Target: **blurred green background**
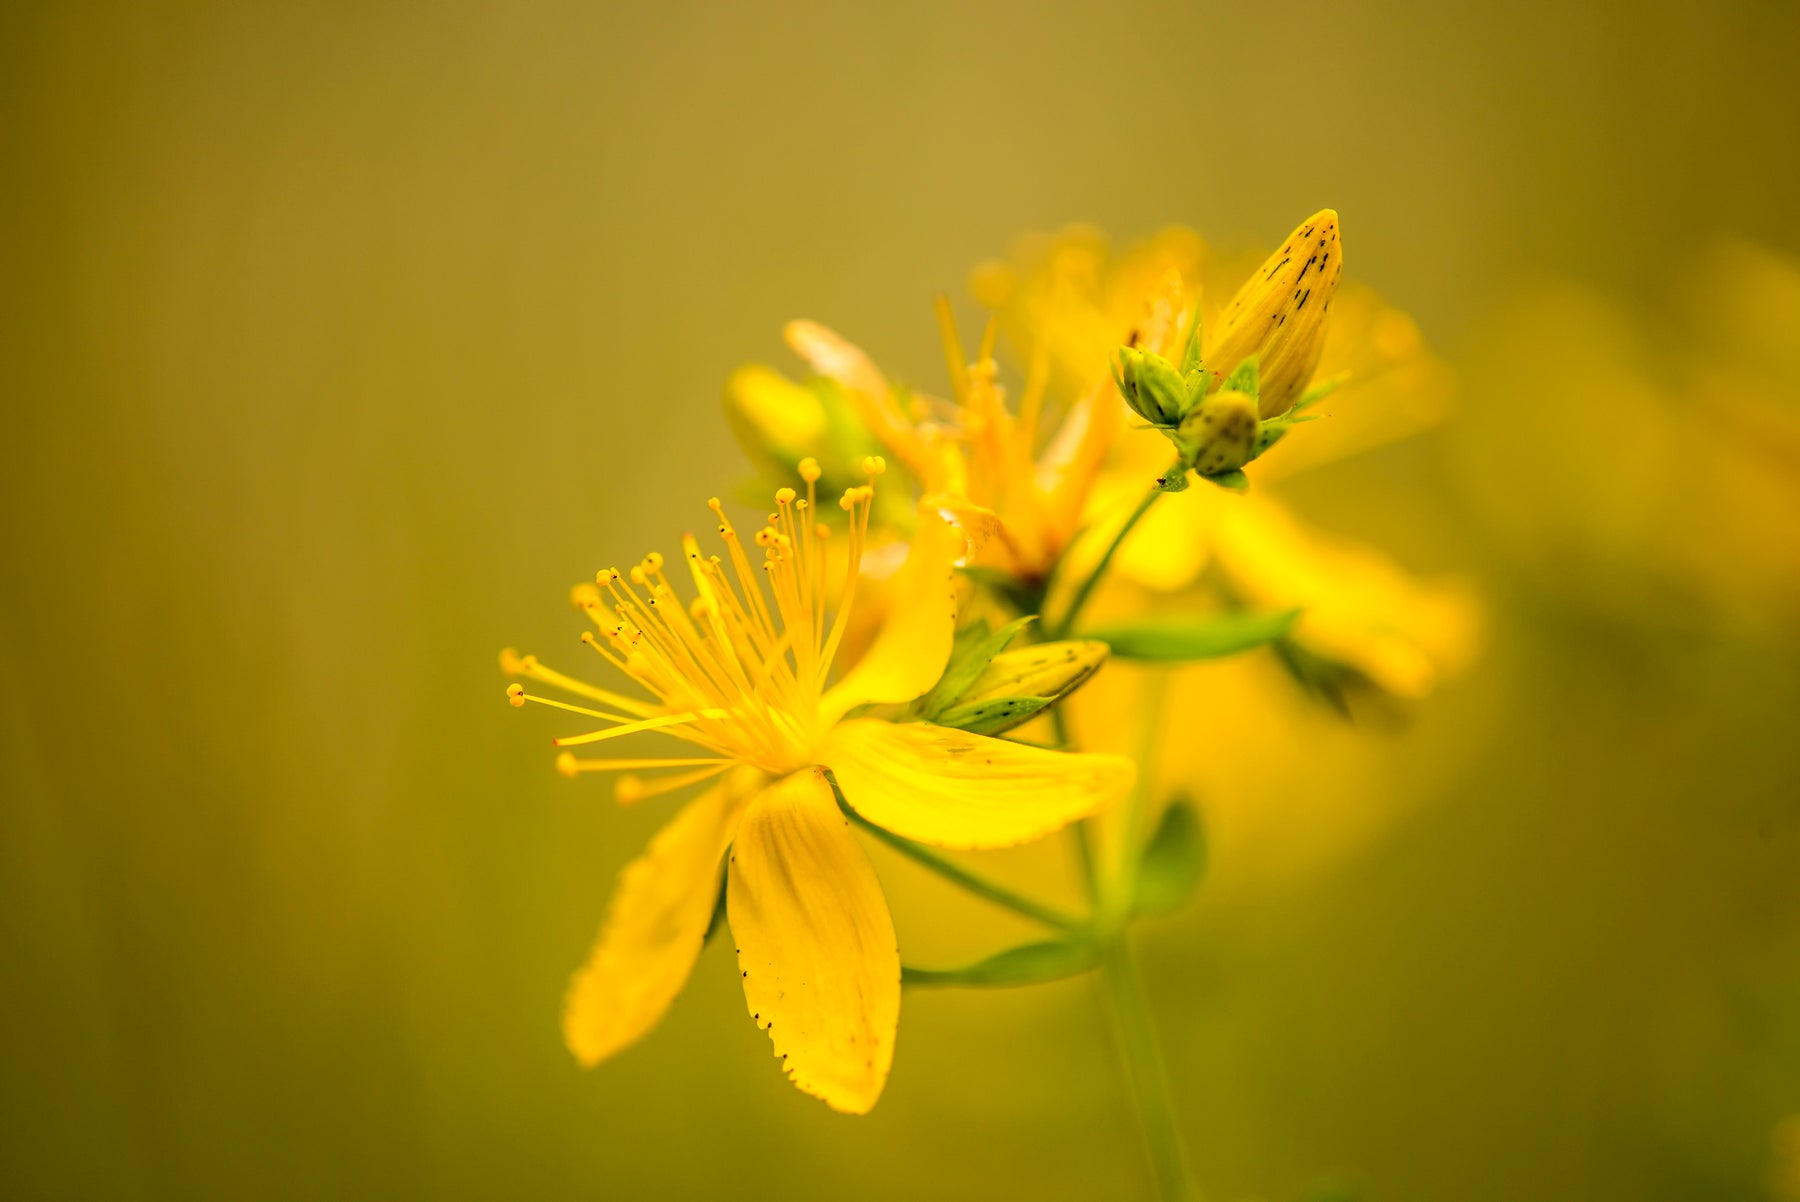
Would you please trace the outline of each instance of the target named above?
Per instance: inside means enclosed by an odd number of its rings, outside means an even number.
[[[0,15],[0,366],[5,410],[0,631],[0,1193],[17,1198],[397,1197],[1134,1198],[1150,1189],[1091,983],[1001,994],[909,993],[894,1079],[872,1117],[846,1120],[789,1088],[745,1014],[727,949],[710,948],[668,1022],[644,1044],[592,1074],[576,1070],[558,1038],[560,991],[590,942],[614,874],[666,811],[622,809],[555,776],[541,724],[505,707],[495,651],[565,646],[567,584],[672,539],[746,471],[717,414],[721,382],[740,361],[782,358],[779,323],[802,314],[830,322],[912,377],[941,384],[928,301],[1022,231],[1090,219],[1125,237],[1182,221],[1232,245],[1269,244],[1321,204],[1342,211],[1352,274],[1384,291],[1467,373],[1462,419],[1431,436],[1312,475],[1291,496],[1322,525],[1389,548],[1410,567],[1475,578],[1489,607],[1486,655],[1368,755],[1316,782],[1370,833],[1301,873],[1226,861],[1194,910],[1146,930],[1142,945],[1198,1174],[1215,1198],[1301,1199],[1336,1181],[1383,1199],[1789,1198],[1775,1131],[1800,1099],[1800,600],[1760,593],[1754,620],[1676,587],[1632,554],[1533,556],[1545,524],[1585,514],[1613,464],[1606,398],[1567,388],[1552,404],[1593,407],[1585,444],[1537,459],[1560,426],[1543,404],[1591,310],[1537,306],[1540,280],[1575,279],[1659,350],[1678,343],[1684,266],[1722,234],[1797,254],[1800,8],[1791,3],[1223,4],[812,5],[8,4]],[[941,963],[999,945],[1015,928],[881,857],[908,958]],[[1760,512],[1775,553],[1800,517]],[[1054,845],[1000,869],[1054,872]]]

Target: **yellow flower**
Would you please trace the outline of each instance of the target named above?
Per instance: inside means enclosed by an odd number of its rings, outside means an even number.
[[[1479,605],[1460,582],[1419,579],[1373,548],[1319,530],[1292,512],[1281,495],[1287,478],[1418,433],[1446,415],[1454,390],[1450,371],[1428,348],[1412,320],[1348,277],[1336,284],[1315,367],[1287,389],[1342,379],[1342,384],[1308,410],[1324,418],[1295,429],[1253,463],[1247,496],[1200,484],[1152,506],[1120,549],[1088,615],[1097,625],[1139,614],[1228,606],[1303,613],[1290,636],[1295,661],[1403,698],[1419,698],[1467,663],[1478,645]],[[1166,672],[1168,725],[1141,769],[1166,789],[1182,789],[1201,799],[1230,887],[1315,865],[1343,852],[1392,814],[1407,775],[1379,776],[1391,745],[1369,737],[1369,724],[1348,725],[1295,686],[1294,671],[1268,652]],[[1177,360],[1189,322],[1201,321],[1204,367],[1230,371],[1226,303],[1256,279],[1263,254],[1223,255],[1188,230],[1168,230],[1113,255],[1091,230],[1025,240],[1009,262],[979,267],[972,285],[1023,357],[1047,340],[1067,382],[1099,375],[1127,344]],[[1079,582],[1170,460],[1167,441],[1146,431],[1120,437],[1083,514],[1089,532],[1071,546],[1061,578]],[[1144,747],[1146,671],[1125,665],[1110,669],[1071,700],[1074,727],[1089,745],[1111,749]],[[1045,286],[1047,262],[1079,261],[1060,293]],[[1176,319],[1147,323],[1144,314],[1174,312]],[[1143,339],[1146,325],[1163,338],[1160,346]]]
[[[1800,261],[1752,243],[1721,239],[1669,271],[1672,302],[1653,327],[1634,320],[1612,299],[1565,280],[1537,284],[1500,309],[1468,366],[1475,403],[1451,437],[1455,481],[1509,560],[1529,574],[1542,593],[1567,605],[1661,627],[1690,624],[1786,640],[1800,627],[1800,539],[1794,532],[1800,499]]]
[[[901,836],[950,849],[994,848],[1034,839],[1104,807],[1130,789],[1135,768],[1120,757],[1066,754],[936,726],[852,715],[863,706],[908,702],[934,685],[951,651],[955,614],[953,568],[964,539],[942,520],[925,514],[895,587],[887,622],[860,661],[835,684],[828,683],[852,611],[880,459],[865,463],[872,482],[846,490],[840,503],[849,515],[848,548],[841,574],[827,553],[828,534],[816,515],[818,463],[800,463],[806,494],[785,487],[749,551],[715,499],[711,504],[727,555],[704,557],[692,535],[683,542],[694,599],[683,605],[657,554],[623,574],[609,568],[573,596],[597,627],[582,640],[649,695],[644,699],[587,684],[513,652],[502,655],[505,669],[584,699],[579,705],[508,687],[514,705],[534,701],[596,719],[600,729],[555,740],[559,748],[588,747],[645,731],[678,739],[692,754],[638,758],[559,756],[563,773],[661,771],[673,773],[648,784],[635,775],[620,778],[621,800],[647,798],[714,777],[723,778],[683,808],[622,876],[592,956],[572,982],[564,1018],[565,1039],[578,1059],[591,1066],[641,1037],[659,1020],[693,969],[713,912],[721,857],[730,848],[725,899],[748,1007],[796,1086],[844,1112],[865,1113],[879,1097],[891,1065],[900,999],[900,969],[892,921],[873,870],[837,806],[827,770],[860,816]]]
[[[1167,347],[1188,319],[1202,321],[1204,364],[1228,372],[1246,354],[1268,355],[1259,383],[1263,409],[1287,406],[1318,379],[1343,382],[1311,411],[1325,418],[1297,429],[1254,462],[1255,485],[1247,497],[1212,488],[1193,488],[1150,509],[1121,547],[1112,571],[1152,593],[1182,593],[1202,583],[1225,588],[1236,605],[1304,611],[1291,637],[1302,651],[1351,670],[1387,693],[1420,697],[1472,655],[1477,622],[1475,601],[1461,585],[1416,581],[1375,550],[1310,529],[1279,500],[1279,482],[1288,476],[1417,432],[1445,414],[1454,385],[1447,368],[1427,349],[1413,321],[1352,281],[1339,284],[1334,272],[1341,259],[1336,213],[1325,209],[1300,225],[1290,241],[1253,271],[1245,259],[1221,259],[1191,233],[1171,230],[1125,252],[1115,264],[1098,257],[1089,265],[1090,289],[1062,293],[1062,313],[1038,291],[997,288],[992,281],[1006,273],[992,266],[978,270],[976,292],[1001,305],[999,319],[1025,346],[1041,336],[1067,344],[1060,357],[1086,356],[1103,372],[1110,347],[1131,342],[1137,330],[1129,314],[1172,310],[1177,316],[1156,326]],[[1092,533],[1073,548],[1067,576],[1078,580],[1169,460],[1166,442],[1145,436],[1123,440],[1093,491],[1084,518]],[[1309,324],[1272,353],[1244,330],[1294,330]],[[1301,307],[1291,277],[1306,268],[1298,296],[1321,266],[1333,271]],[[1080,229],[1060,236],[1077,247],[1093,247],[1090,233]],[[1221,312],[1212,298],[1233,296]],[[1028,266],[1011,270],[1014,277],[1029,277]],[[1027,250],[1027,265],[1045,253]]]
[[[850,396],[865,427],[906,466],[920,486],[922,508],[947,515],[961,527],[970,542],[969,561],[1033,586],[1044,583],[1077,530],[1088,495],[1119,426],[1119,406],[1111,382],[1102,378],[1052,420],[1045,408],[1046,363],[1035,364],[1017,409],[1009,408],[993,359],[992,330],[973,363],[966,361],[946,301],[937,306],[955,403],[948,409],[921,396],[907,404],[865,353],[835,332],[814,322],[794,321],[785,330],[789,344],[819,376],[835,381]]]

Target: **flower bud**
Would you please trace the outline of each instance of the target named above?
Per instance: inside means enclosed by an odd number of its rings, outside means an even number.
[[[1103,664],[1109,653],[1108,644],[1092,640],[1063,640],[1032,645],[1004,652],[996,656],[969,687],[958,698],[959,707],[1013,697],[1031,697],[1053,701],[1066,696],[1088,680]]]
[[[1285,412],[1301,394],[1316,369],[1324,347],[1326,320],[1342,268],[1338,215],[1326,208],[1307,220],[1259,268],[1228,303],[1204,359],[1208,370],[1224,377],[1253,355],[1257,358],[1260,416],[1273,417]]]
[[[1205,476],[1213,476],[1240,468],[1254,457],[1259,433],[1257,404],[1247,393],[1223,389],[1210,395],[1182,422],[1174,440],[1194,470]]]
[[[1162,356],[1133,347],[1125,347],[1120,349],[1118,367],[1118,384],[1127,404],[1144,419],[1154,425],[1166,427],[1178,424],[1189,408],[1191,391],[1172,364]]]

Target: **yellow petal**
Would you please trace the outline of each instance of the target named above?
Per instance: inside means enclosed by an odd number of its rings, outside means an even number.
[[[953,644],[956,615],[954,568],[966,545],[962,533],[934,513],[922,512],[909,555],[889,591],[888,612],[873,644],[846,676],[821,703],[829,721],[864,703],[900,703],[920,696],[936,683],[948,659]]]
[[[1258,356],[1261,415],[1268,418],[1286,411],[1300,395],[1315,372],[1324,348],[1328,313],[1341,273],[1342,257],[1338,215],[1327,208],[1314,214],[1294,232],[1237,291],[1216,328],[1208,328],[1205,364],[1211,370],[1228,376],[1250,355]]]
[[[886,447],[894,452],[916,476],[926,474],[927,452],[916,428],[903,412],[885,377],[863,350],[829,328],[814,322],[796,319],[783,329],[790,347],[818,374],[842,386],[864,423]]]
[[[895,724],[870,718],[841,723],[828,737],[819,758],[832,769],[850,805],[875,824],[909,838],[947,848],[980,849],[1010,846],[1046,835],[1123,797],[1134,784],[1135,768],[1131,760],[1118,756],[1058,752],[923,723]]]
[[[754,363],[738,368],[727,381],[725,397],[727,421],[741,442],[754,453],[767,453],[790,463],[818,451],[827,434],[828,418],[816,394],[771,368]]]
[[[715,902],[719,865],[743,805],[761,777],[760,773],[737,773],[687,804],[654,838],[645,853],[627,866],[621,875],[599,937],[586,965],[574,976],[566,1000],[563,1024],[565,1041],[578,1060],[590,1067],[641,1038],[654,1027],[682,988],[701,949]]]
[[[728,880],[728,915],[737,950],[747,1005],[758,1025],[767,1031],[794,1085],[840,1111],[865,1114],[878,1100],[891,1066],[900,1004],[900,966],[892,921],[874,871],[837,806],[819,768],[794,773],[766,789],[748,809],[736,834]]]

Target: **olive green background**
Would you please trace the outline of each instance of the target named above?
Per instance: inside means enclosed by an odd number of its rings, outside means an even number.
[[[1408,309],[1452,359],[1503,364],[1493,387],[1472,375],[1464,407],[1498,415],[1546,364],[1493,348],[1491,315],[1540,276],[1576,276],[1638,314],[1665,303],[1677,261],[1721,232],[1799,253],[1800,9],[1789,3],[1329,4],[7,5],[0,17],[0,680],[0,1192],[11,1198],[1137,1198],[1150,1189],[1091,982],[1006,994],[908,994],[895,1076],[870,1118],[844,1119],[788,1087],[743,1009],[727,948],[710,948],[669,1020],[642,1046],[586,1074],[561,1049],[556,1010],[617,872],[668,808],[621,809],[553,774],[544,723],[504,706],[497,648],[556,649],[573,635],[566,585],[673,538],[745,474],[717,413],[721,381],[742,360],[784,361],[779,323],[803,314],[832,323],[917,380],[940,383],[928,301],[1023,231],[1090,219],[1125,237],[1181,221],[1235,245],[1271,242],[1321,204],[1341,210],[1351,272]],[[1421,784],[1372,840],[1312,872],[1265,879],[1230,863],[1194,910],[1147,929],[1141,943],[1198,1175],[1214,1198],[1301,1199],[1339,1182],[1381,1199],[1774,1198],[1772,1131],[1800,1106],[1800,642],[1688,618],[1598,611],[1503,554],[1444,454],[1449,431],[1308,478],[1295,496],[1324,525],[1386,546],[1414,569],[1468,573],[1488,597],[1487,653],[1386,740],[1390,769]],[[1020,930],[881,857],[908,956],[943,962],[995,946]],[[1054,845],[994,869],[1054,874]]]

